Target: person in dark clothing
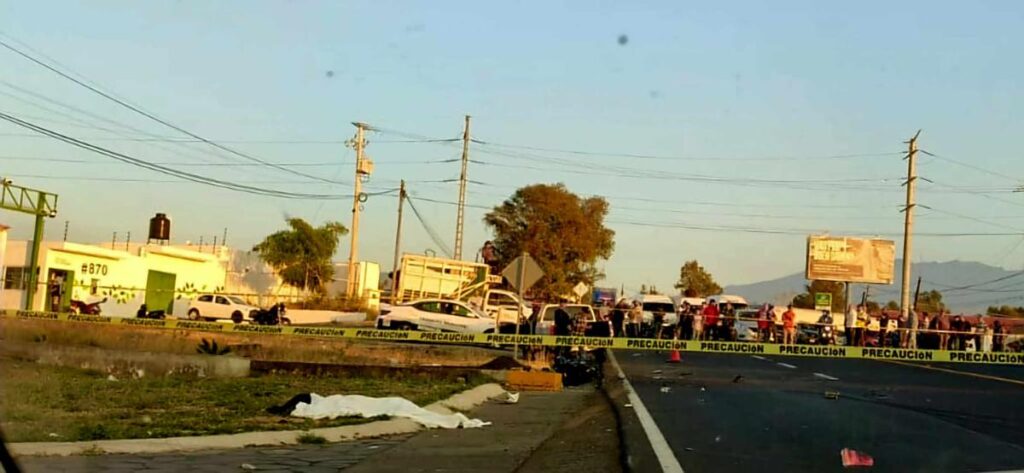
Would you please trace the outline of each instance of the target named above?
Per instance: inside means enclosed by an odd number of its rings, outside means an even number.
[[[555,312],[554,316],[555,334],[557,336],[569,336],[571,332],[572,318],[569,313],[565,309],[565,302],[559,304],[559,308]]]
[[[1003,326],[1000,320],[996,320],[993,325],[993,352],[1002,352],[1004,348]]]
[[[613,328],[613,336],[618,337],[625,337],[624,329],[625,313],[626,309],[620,304],[614,307],[611,313],[611,320]]]

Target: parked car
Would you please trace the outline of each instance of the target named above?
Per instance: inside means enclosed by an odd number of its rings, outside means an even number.
[[[259,309],[246,303],[243,299],[235,296],[212,294],[202,294],[190,301],[188,313],[189,319],[196,320],[221,319],[229,319],[235,323],[241,323],[246,320],[251,320],[257,313]]]
[[[510,291],[494,289],[490,289],[481,296],[469,298],[468,301],[472,306],[483,309],[484,313],[493,318],[497,319],[499,325],[514,325],[520,310],[522,310],[523,318],[522,323],[531,313],[531,307],[524,302],[514,293]]]
[[[573,318],[582,313],[587,322],[587,328],[584,335],[598,337],[608,337],[611,333],[611,322],[599,320],[592,307],[585,304],[567,304],[565,307],[566,312]],[[536,325],[535,333],[542,335],[554,335],[555,331],[554,324],[554,318],[555,311],[559,308],[559,304],[546,304],[541,307]]]
[[[441,299],[425,299],[391,306],[388,312],[377,317],[376,324],[377,329],[412,330],[475,333],[494,333],[496,321],[482,312],[461,301]]]

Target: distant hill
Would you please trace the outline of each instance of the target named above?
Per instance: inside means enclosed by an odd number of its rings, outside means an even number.
[[[943,300],[954,312],[980,313],[991,305],[1024,305],[1024,273],[987,265],[977,262],[952,261],[948,262],[926,262],[913,265],[911,282],[915,284],[918,276],[923,278],[921,291],[937,290],[943,293]],[[776,304],[784,304],[803,291],[807,282],[802,271],[781,278],[749,284],[727,286],[724,292],[743,296],[751,302],[768,302]],[[871,299],[883,304],[890,300],[899,301],[901,278],[901,260],[896,260],[896,281],[890,286],[872,285],[870,291]],[[960,290],[950,291],[950,288],[960,287],[998,279],[1004,277],[1008,279],[977,287],[982,290],[996,290],[1000,292],[985,292],[977,290]],[[864,289],[864,285],[854,284],[850,288],[857,301]]]

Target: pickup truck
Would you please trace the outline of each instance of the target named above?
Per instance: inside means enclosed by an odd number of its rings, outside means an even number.
[[[611,334],[611,322],[599,319],[593,310],[591,306],[583,304],[567,304],[564,309],[573,317],[582,313],[587,321],[587,328],[585,332],[585,336],[598,337],[609,337]],[[559,304],[546,304],[541,307],[536,325],[535,333],[543,335],[555,335],[554,317],[555,311],[559,308]]]

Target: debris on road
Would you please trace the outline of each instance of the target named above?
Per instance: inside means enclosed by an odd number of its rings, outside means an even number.
[[[632,408],[633,406],[633,404],[629,403],[624,404],[624,407],[627,408]]]
[[[506,404],[515,404],[519,402],[520,393],[516,392],[506,392],[504,399],[501,401]]]
[[[669,393],[671,390],[672,389],[668,386],[663,386],[660,388],[660,392],[663,393]]]
[[[662,374],[663,372],[663,371],[659,369],[654,369],[656,370],[652,370],[652,374]]]
[[[872,457],[865,453],[856,451],[848,448],[845,448],[840,451],[843,466],[848,467],[865,466],[869,467],[874,465],[874,461]]]
[[[256,467],[253,465],[248,463],[244,463],[240,465],[240,468],[244,470],[251,471],[256,470]]]
[[[840,393],[836,391],[827,391],[823,394],[825,398],[831,400],[836,400],[840,397]]]
[[[734,383],[740,383],[745,378],[741,375],[737,375],[732,381]]]

